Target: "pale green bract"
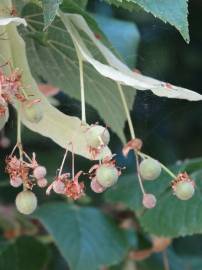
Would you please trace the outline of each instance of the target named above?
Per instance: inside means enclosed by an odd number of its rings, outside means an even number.
[[[22,70],[22,82],[24,86],[30,86],[26,88],[27,94],[32,96],[36,98],[41,98],[41,107],[43,108],[44,114],[42,120],[38,123],[32,123],[22,116],[22,122],[30,129],[38,133],[51,139],[64,148],[72,150],[72,143],[74,146],[74,150],[75,154],[78,154],[87,158],[92,159],[92,157],[89,151],[86,141],[84,129],[82,123],[80,119],[76,117],[71,117],[62,113],[51,105],[42,93],[38,89],[37,85],[31,74],[27,60],[25,49],[25,45],[23,40],[18,33],[15,25],[10,22],[24,23],[23,21],[14,19],[13,21],[7,20],[7,18],[3,18],[0,21],[0,29],[8,39],[0,41],[0,54],[3,59],[7,59],[12,63],[14,67],[17,67]],[[111,151],[107,148],[105,153],[109,154]]]
[[[183,99],[194,101],[202,100],[202,95],[190,90],[180,87],[169,84],[155,79],[133,72],[111,52],[101,41],[97,39],[85,20],[81,15],[77,14],[70,14],[64,13],[60,11],[59,14],[77,49],[81,55],[84,61],[88,62],[90,64],[103,76],[111,79],[123,85],[130,86],[138,90],[150,90],[156,95],[162,97],[174,98]],[[91,39],[94,44],[100,51],[105,59],[107,60],[108,64],[104,64],[93,57],[91,53],[86,46],[85,41],[80,34],[78,30],[82,31]]]

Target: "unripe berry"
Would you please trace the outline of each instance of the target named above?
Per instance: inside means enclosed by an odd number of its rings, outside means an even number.
[[[101,148],[99,152],[96,156],[97,161],[98,160],[102,160],[106,158],[107,157],[111,157],[112,155],[112,153],[108,146],[105,146]]]
[[[195,191],[193,183],[190,181],[184,181],[176,183],[175,188],[175,195],[181,200],[188,200],[193,196]]]
[[[29,190],[28,190],[18,193],[18,194],[15,201],[17,210],[21,213],[27,215],[28,215],[34,212],[37,206],[37,198],[33,192]]]
[[[142,202],[145,208],[146,208],[150,209],[155,207],[156,205],[156,201],[157,203],[156,197],[152,194],[144,194],[143,196],[143,200]]]
[[[40,102],[35,103],[33,100],[33,102],[29,100],[23,103],[23,113],[26,119],[32,123],[36,123],[40,122],[40,121],[43,117],[43,111]]]
[[[161,166],[159,162],[158,161],[151,158],[146,158],[148,159],[144,159],[140,164],[140,173],[143,179],[148,180],[154,180],[160,176],[161,172]]]
[[[43,178],[39,179],[37,179],[37,185],[42,188],[46,187],[48,183],[47,179]]]
[[[12,186],[16,188],[20,186],[21,184],[22,186],[22,182],[23,183],[21,178],[19,177],[14,177],[16,178],[11,178],[10,181],[11,186]]]
[[[93,180],[92,178],[91,184],[92,185],[90,185],[92,190],[96,193],[101,193],[106,189],[104,187],[99,184],[95,178]]]
[[[101,146],[108,145],[110,139],[110,135],[108,131],[105,127],[99,125],[95,125],[95,126],[90,127],[86,133],[86,138],[88,146],[93,148],[97,148]]]
[[[117,182],[119,174],[118,169],[117,171],[116,167],[112,166],[100,165],[98,169],[96,171],[96,179],[99,184],[105,188],[111,187],[113,185]]]
[[[40,179],[45,177],[47,172],[45,167],[41,166],[37,166],[33,171],[33,174],[36,179]]]
[[[56,180],[56,181],[53,182],[53,189],[55,192],[59,194],[63,194],[65,191],[65,184],[61,181]]]

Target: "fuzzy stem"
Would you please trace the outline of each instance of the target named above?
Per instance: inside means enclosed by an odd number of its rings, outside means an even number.
[[[118,83],[117,84],[118,88],[121,98],[125,112],[127,119],[128,123],[131,136],[132,139],[135,139],[135,133],[132,121],[128,107],[127,102],[125,96],[123,92],[122,86]]]
[[[64,163],[66,159],[68,151],[68,149],[66,149],[62,162],[61,167],[60,165],[59,175],[57,176],[60,176],[62,172],[64,165]]]
[[[132,121],[130,114],[130,113],[125,96],[121,85],[119,84],[121,83],[117,83],[118,89],[121,97],[122,103],[124,108],[128,123],[131,136],[131,139],[135,139],[135,133]],[[139,168],[139,161],[137,151],[134,150],[135,159],[136,161],[137,175],[140,187],[143,194],[145,194],[145,192],[142,180],[140,175]]]
[[[86,123],[86,115],[85,102],[85,98],[84,81],[84,76],[83,69],[84,71],[83,65],[83,61],[81,56],[77,48],[76,50],[79,63],[80,80],[80,84],[81,96],[81,108],[82,114],[81,116],[82,122]]]
[[[177,176],[165,166],[165,165],[158,161],[164,171],[173,178],[175,179]],[[153,158],[148,155],[141,152],[138,152],[138,155],[145,159],[146,158]]]
[[[22,146],[21,131],[21,105],[18,101],[17,118],[17,144],[19,151],[20,159],[22,162],[23,158],[23,151]]]
[[[72,146],[72,180],[74,180],[75,174],[75,159],[74,154],[73,143]]]
[[[146,193],[143,185],[142,179],[140,175],[139,166],[139,159],[137,154],[135,150],[134,151],[136,161],[137,173],[139,183],[142,193],[145,194]]]
[[[168,257],[167,254],[167,250],[164,250],[162,253],[163,258],[164,270],[170,270]]]

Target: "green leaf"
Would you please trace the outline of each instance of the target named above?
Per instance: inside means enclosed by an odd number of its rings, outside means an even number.
[[[114,188],[105,193],[105,198],[111,202],[121,202],[133,210],[135,210],[141,224],[146,231],[152,234],[162,236],[175,237],[189,235],[202,232],[202,213],[200,210],[202,206],[202,199],[201,192],[202,184],[201,180],[202,170],[202,159],[196,159],[192,160],[188,160],[181,164],[173,167],[172,169],[176,174],[180,171],[187,171],[196,182],[196,188],[194,196],[189,201],[182,201],[172,194],[173,193],[170,187],[170,182],[172,179],[164,174],[157,180],[149,182],[145,181],[144,185],[147,193],[153,193],[157,198],[157,205],[154,209],[146,210],[142,207],[141,199],[142,201],[142,195],[139,187],[137,178],[133,175],[124,176]]]
[[[177,0],[179,1],[171,0],[157,0],[153,1],[147,0],[104,0],[110,3],[114,4],[117,6],[121,6],[130,10],[134,10],[136,7],[136,5],[138,5],[146,11],[151,13],[156,17],[157,17],[162,20],[162,21],[167,22],[174,26],[181,34],[187,43],[189,41],[188,16],[188,0]]]
[[[43,270],[45,266],[46,266],[49,259],[49,255],[46,246],[41,243],[32,237],[22,237],[17,239],[13,242],[4,244],[0,242],[0,269],[13,270]]]
[[[34,76],[38,81],[42,78],[50,84],[57,86],[69,95],[79,100],[80,100],[80,88],[78,62],[76,52],[70,36],[61,22],[59,18],[48,28],[45,39],[41,38],[43,45],[39,44],[38,40],[43,27],[42,16],[36,15],[41,12],[39,8],[35,6],[29,5],[24,10],[23,14],[27,18],[27,22],[30,24],[32,31],[24,35],[26,41],[28,58]],[[84,69],[84,79],[86,94],[86,102],[95,108],[106,123],[108,125],[115,131],[122,140],[125,141],[125,137],[123,131],[126,119],[125,114],[117,87],[117,84],[111,80],[102,76],[90,65],[85,62]],[[72,2],[68,1],[68,11],[70,12],[82,14],[91,26],[94,32],[100,36],[102,42],[109,45],[96,23],[91,17]],[[130,110],[132,108],[135,94],[135,90],[129,87],[123,87],[126,89],[125,93]],[[104,60],[100,53],[89,39],[85,37],[88,45],[88,49],[91,51],[92,55],[96,55],[96,58]],[[63,5],[63,9],[67,10],[67,6]],[[33,18],[28,16],[34,14],[36,14]],[[32,38],[34,34],[36,38]]]
[[[72,205],[71,206],[64,203],[54,203],[43,205],[34,215],[34,217],[39,219],[48,231],[53,237],[60,251],[70,266],[70,269],[77,270],[95,270],[100,269],[100,266],[116,264],[122,260],[128,248],[127,242],[124,233],[110,219],[94,208],[82,208]]]
[[[76,3],[83,8],[85,8],[87,6],[88,2],[88,0],[75,0]]]
[[[47,29],[51,24],[54,20],[56,15],[57,15],[57,13],[59,6],[62,2],[64,0],[43,0],[43,7],[44,21],[44,25],[45,23],[44,29]]]

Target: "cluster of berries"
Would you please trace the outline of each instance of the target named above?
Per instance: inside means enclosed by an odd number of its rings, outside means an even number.
[[[189,176],[186,172],[180,173],[176,176],[167,168],[158,161],[140,152],[143,145],[141,139],[133,139],[126,144],[123,149],[123,156],[127,156],[130,150],[134,150],[136,154],[137,162],[137,173],[140,180],[140,183],[143,194],[143,198],[142,203],[144,207],[149,209],[156,207],[157,200],[154,194],[146,193],[142,184],[142,180],[152,181],[158,178],[162,172],[162,168],[167,172],[175,179],[171,181],[171,186],[174,194],[178,199],[183,200],[187,200],[191,198],[194,194],[195,190],[195,183]],[[139,164],[139,156],[141,157],[141,161]]]
[[[92,156],[92,159],[94,159],[98,156],[100,156],[99,164],[94,164],[88,173],[83,173],[83,171],[79,171],[74,177],[74,159],[73,148],[72,151],[72,178],[69,173],[62,173],[65,158],[66,160],[67,150],[65,153],[62,164],[59,170],[59,174],[55,178],[54,182],[51,184],[47,190],[48,195],[52,189],[57,193],[66,195],[66,196],[75,200],[85,195],[84,191],[85,189],[84,182],[79,182],[79,178],[82,174],[88,174],[91,181],[91,188],[95,193],[100,193],[104,191],[116,183],[121,172],[120,168],[116,167],[116,163],[111,153],[108,155],[104,154],[103,150],[106,149],[107,144],[109,143],[110,137],[109,133],[107,129],[99,125],[93,125],[85,131],[88,150]]]
[[[19,211],[24,214],[28,214],[32,213],[35,209],[37,205],[37,200],[35,194],[31,191],[34,185],[38,185],[41,188],[45,188],[48,182],[46,178],[45,179],[46,173],[46,168],[38,164],[35,153],[34,152],[31,159],[22,149],[18,149],[21,151],[22,155],[19,159],[15,154],[14,156],[14,150],[6,159],[6,171],[9,175],[11,185],[16,188],[22,185],[24,190],[17,195],[16,200],[16,206]]]

